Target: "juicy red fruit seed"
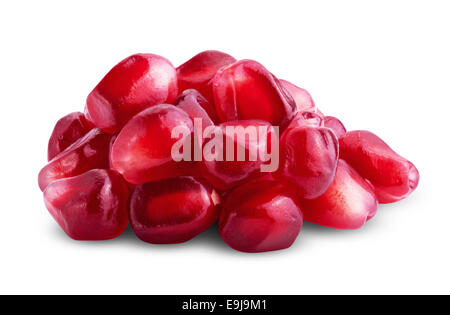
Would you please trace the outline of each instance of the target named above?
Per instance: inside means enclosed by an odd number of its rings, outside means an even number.
[[[77,140],[82,137],[91,130],[93,126],[85,117],[83,113],[79,112],[75,112],[67,115],[60,119],[56,124],[54,128],[48,143],[48,162],[63,151]]]
[[[202,125],[203,129],[209,126],[213,126],[214,122],[211,117],[215,114],[215,110],[212,106],[198,91],[191,89],[184,91],[178,98],[174,104],[185,111],[194,122],[194,118],[198,118],[202,120]]]
[[[218,215],[218,211],[216,207],[217,199],[217,195],[209,185],[201,182],[193,177],[177,177],[155,182],[152,182],[137,186],[131,197],[130,206],[130,219],[131,225],[136,235],[143,241],[158,244],[169,244],[185,242],[191,239],[206,230],[217,220]]]
[[[285,190],[283,186],[271,180],[263,180],[259,179],[239,187],[234,190],[226,197],[220,217],[219,224],[220,235],[225,242],[231,247],[239,251],[255,253],[285,249],[291,246],[300,232],[303,222],[303,218],[301,210],[298,204]]]
[[[299,201],[306,221],[332,228],[341,229],[356,229],[360,228],[370,219],[375,216],[378,206],[378,202],[372,188],[368,182],[363,178],[349,165],[344,160],[339,160],[336,175],[331,185],[325,193],[316,199]]]
[[[198,91],[210,102],[214,101],[212,90],[212,85],[211,80],[219,69],[230,64],[234,63],[236,59],[225,53],[218,51],[210,50],[199,53],[195,56],[177,68],[177,73],[179,89],[181,91],[188,89],[194,89]],[[214,119],[215,117],[210,116]]]
[[[342,136],[339,141],[340,147],[341,158],[347,161],[361,176],[370,181],[374,188],[377,198],[380,203],[392,203],[404,199],[409,195],[417,188],[419,181],[419,173],[416,167],[412,163],[396,153],[382,140],[374,134],[368,131],[351,131]]]
[[[280,164],[278,170],[274,173],[274,177],[282,183],[296,190],[299,197],[309,199],[317,198],[327,190],[334,178],[338,159],[338,141],[332,130],[324,127],[314,127],[308,125],[294,128],[288,128],[283,134],[280,140]]]
[[[300,112],[297,112],[297,113],[291,121],[284,132],[288,131],[287,130],[296,128],[304,126],[321,127],[325,126],[324,125],[324,121],[322,117],[318,114],[314,112],[308,111],[304,111]]]
[[[269,162],[259,153],[264,153],[271,154],[271,142],[273,138],[277,137],[276,131],[268,122],[255,120],[244,120],[238,121],[223,123],[216,128],[221,130],[222,137],[223,151],[221,156],[218,154],[219,159],[208,160],[205,156],[202,161],[201,167],[202,175],[211,183],[213,187],[219,190],[227,190],[237,186],[257,177],[268,174],[261,171],[261,165]],[[212,135],[212,139],[206,142],[203,150],[206,151],[207,146],[213,146],[216,140]],[[239,160],[238,154],[241,150],[245,155],[244,159]],[[263,128],[265,139],[259,136],[260,128]],[[234,127],[236,132],[227,132],[227,127]],[[231,152],[231,148],[227,147],[227,143],[232,143],[233,147]],[[227,154],[231,155],[230,152],[234,153],[231,159],[227,158]],[[248,133],[240,132],[242,130],[248,130]],[[252,129],[255,133],[252,139]],[[253,158],[249,157],[251,153]]]
[[[288,123],[296,112],[296,106],[290,95],[287,95],[278,80],[266,69],[262,65],[255,61],[249,60],[242,60],[219,70],[213,79],[213,89],[215,106],[219,117],[223,122],[227,121],[257,119],[267,121],[275,126],[282,126]]]
[[[122,234],[128,224],[127,204],[129,195],[129,191],[126,183],[117,172],[110,170],[105,170],[95,169],[74,177],[67,178],[55,181],[48,185],[44,192],[44,198],[46,206],[51,214],[67,235],[76,240],[106,240],[115,238]]]
[[[142,184],[151,181],[163,179],[177,176],[190,175],[192,172],[192,164],[183,161],[179,162],[175,162],[172,157],[172,148],[175,143],[181,139],[188,139],[181,134],[179,138],[172,137],[172,132],[175,127],[189,135],[189,140],[193,131],[193,125],[192,121],[186,113],[181,109],[172,105],[162,104],[146,109],[131,119],[124,127],[118,135],[113,145],[111,153],[111,161],[113,168],[123,175],[126,180],[133,184]]]
[[[90,118],[95,124],[99,128],[105,132],[113,134],[118,132],[126,122],[136,114],[145,109],[151,106],[163,103],[171,103],[176,99],[178,92],[176,70],[168,60],[160,56],[151,54],[136,54],[127,58],[115,66],[101,81],[89,95],[87,99],[86,108]]]
[[[288,81],[280,79],[281,80],[279,80],[283,88],[291,95],[295,102],[297,107],[298,111],[311,111],[315,112],[316,110],[315,104],[311,96],[308,91],[293,84]]]
[[[339,138],[347,132],[346,128],[340,120],[332,116],[325,116],[324,119],[324,126],[333,130],[333,131],[336,135],[338,139]]]
[[[108,168],[109,164],[109,148],[112,136],[103,132],[99,128],[94,128],[83,137],[79,139],[50,161],[40,172],[38,178],[39,186],[42,191],[53,181],[60,179],[79,175],[89,170],[97,168],[102,169]]]

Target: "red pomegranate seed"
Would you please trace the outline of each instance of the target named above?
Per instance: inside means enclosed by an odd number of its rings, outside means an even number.
[[[291,121],[287,127],[285,131],[288,131],[286,130],[304,126],[323,127],[324,125],[324,121],[322,117],[318,114],[314,112],[308,111],[301,111],[303,112],[298,112]]]
[[[209,126],[213,126],[214,122],[212,119],[212,115],[216,115],[215,110],[212,106],[198,91],[191,89],[184,91],[179,97],[175,103],[177,106],[185,111],[194,122],[195,117],[202,119],[202,125],[203,129]]]
[[[128,219],[127,204],[129,195],[129,191],[126,183],[118,173],[112,170],[106,170],[94,169],[80,175],[55,181],[48,185],[44,192],[44,198],[46,206],[51,214],[67,235],[76,240],[106,240],[115,238],[122,234],[128,224]]]
[[[287,95],[278,80],[266,69],[262,65],[255,61],[249,60],[242,60],[219,70],[213,79],[213,90],[216,109],[219,117],[224,122],[238,120],[249,120],[254,119],[267,121],[275,126],[282,126],[288,123],[292,118],[296,111],[296,107],[290,95]]]
[[[310,111],[314,112],[316,111],[315,104],[311,96],[308,91],[293,84],[288,81],[280,79],[281,80],[279,80],[281,84],[293,98],[296,104],[298,111]]]
[[[295,188],[301,198],[311,199],[316,198],[325,192],[330,185],[334,177],[338,158],[338,141],[331,129],[322,127],[302,126],[303,127],[292,128],[285,131],[280,140],[280,164],[278,169],[274,174],[275,178],[289,187]]]
[[[377,200],[372,188],[368,182],[363,178],[350,166],[344,160],[339,160],[335,178],[333,182],[326,192],[316,199],[300,201],[305,220],[317,224],[332,228],[341,229],[357,229],[361,227],[376,214],[378,206]]]
[[[111,161],[114,169],[121,173],[127,181],[133,184],[142,184],[148,182],[177,176],[188,175],[192,172],[192,165],[187,165],[184,161],[176,162],[172,159],[172,146],[181,139],[187,139],[182,133],[179,138],[172,137],[172,131],[175,127],[189,135],[189,140],[193,129],[193,123],[187,114],[181,109],[172,105],[162,104],[146,109],[131,119],[124,127],[118,135],[113,145],[111,153]]]
[[[218,215],[218,211],[216,207],[217,195],[210,186],[199,181],[191,177],[177,177],[144,184],[136,187],[130,202],[130,219],[131,225],[136,235],[142,240],[146,242],[158,244],[168,244],[186,242],[204,231],[212,225],[217,219]]]
[[[86,107],[90,117],[97,127],[108,133],[117,133],[128,120],[141,111],[151,106],[163,103],[170,103],[174,101],[178,94],[176,70],[168,60],[162,57],[151,54],[137,54],[127,58],[115,66],[101,81],[89,95],[87,99]]]
[[[48,162],[63,151],[77,140],[82,137],[94,127],[91,124],[85,117],[83,113],[79,112],[75,112],[65,116],[58,121],[55,126],[52,133],[48,143]]]
[[[221,160],[216,159],[209,161],[204,157],[202,163],[202,174],[211,184],[215,188],[219,190],[228,190],[249,180],[261,176],[268,174],[261,171],[261,165],[269,162],[259,152],[270,154],[272,137],[276,137],[276,131],[268,122],[255,120],[245,120],[240,121],[229,122],[220,124],[217,128],[220,129],[222,135],[223,151],[220,156]],[[252,127],[255,132],[256,136],[253,140],[244,133],[238,131]],[[238,127],[237,133],[227,133],[227,127]],[[213,146],[214,138],[205,142],[204,152],[208,146]],[[227,148],[227,141],[232,143],[232,156],[227,159],[227,153],[231,155],[229,146]],[[245,159],[238,159],[238,153],[241,149],[245,155]],[[259,137],[259,128],[263,128],[264,135],[265,139]],[[254,159],[250,158],[251,152]]]
[[[40,172],[38,178],[39,186],[42,191],[53,181],[60,179],[79,175],[89,170],[97,168],[104,169],[108,168],[109,162],[108,152],[112,136],[101,131],[100,129],[96,128],[87,133],[85,136],[79,139],[50,161]]]
[[[404,199],[414,191],[418,185],[419,179],[419,173],[416,167],[409,161],[399,155],[395,152],[382,140],[374,134],[368,131],[351,131],[342,136],[339,141],[341,158],[345,160],[363,177],[370,181],[374,188],[377,198],[380,203],[392,203]]]
[[[347,132],[345,127],[342,122],[338,119],[332,116],[325,116],[324,121],[324,126],[333,130],[337,137],[338,138],[339,138]]]
[[[297,202],[286,192],[282,186],[274,181],[258,179],[236,188],[228,195],[223,205],[223,209],[220,216],[219,224],[220,234],[223,240],[231,247],[236,250],[246,252],[264,252],[284,249],[290,247],[296,239],[301,229],[303,222],[303,218],[301,210]]]
[[[198,54],[177,68],[177,73],[179,89],[181,91],[188,89],[194,89],[198,91],[211,103],[214,101],[212,90],[211,80],[221,67],[234,63],[236,59],[225,53],[218,51],[211,50],[209,51],[205,51]],[[214,119],[216,117],[210,116]]]

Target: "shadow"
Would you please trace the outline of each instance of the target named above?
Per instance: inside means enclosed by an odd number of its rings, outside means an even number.
[[[198,246],[204,246],[204,245],[223,251],[227,251],[227,252],[231,250],[228,246],[222,239],[220,236],[219,231],[219,225],[217,221],[215,224],[214,224],[208,229],[190,241],[191,244],[194,244]]]
[[[187,242],[176,244],[153,244],[142,241],[135,235],[130,225],[128,225],[124,232],[118,237],[114,239],[101,241],[79,241],[71,239],[57,224],[50,224],[49,231],[53,234],[53,238],[63,242],[74,244],[85,247],[108,246],[125,246],[129,248],[131,246],[142,249],[147,251],[151,250],[152,251],[158,250],[163,251],[180,250],[186,250],[190,248],[206,247],[211,249],[229,253],[235,251],[228,247],[228,246],[220,237],[218,229],[218,223],[216,223],[208,229]]]
[[[67,236],[64,232],[58,225],[53,223],[49,225],[49,233],[52,233],[54,238],[60,241],[70,243],[73,245],[87,247],[91,248],[99,246],[106,247],[124,247],[128,248],[132,247],[151,252],[157,251],[161,252],[189,250],[202,248],[238,257],[274,256],[284,256],[289,249],[278,251],[250,254],[237,251],[229,247],[221,238],[219,234],[219,225],[217,221],[209,229],[187,242],[178,244],[152,244],[141,241],[134,233],[130,225],[126,229],[123,234],[116,238],[111,240],[101,241],[76,241]],[[305,221],[299,236],[290,249],[300,250],[309,244],[315,239],[322,238],[326,239],[339,237],[346,238],[354,234],[374,232],[382,228],[388,218],[385,212],[392,213],[396,207],[398,211],[403,208],[408,208],[409,204],[415,203],[420,196],[415,194],[410,197],[397,203],[387,204],[380,204],[376,216],[367,222],[362,228],[355,230],[343,230],[330,228],[318,225]]]
[[[377,224],[374,222],[376,221],[376,217],[374,217],[362,227],[359,229],[350,230],[330,228],[325,226],[318,225],[310,222],[305,221],[302,228],[301,234],[320,235],[318,234],[325,236],[341,236],[339,235],[345,236],[351,233],[355,233],[355,231],[359,231],[367,229],[371,228],[369,227]]]

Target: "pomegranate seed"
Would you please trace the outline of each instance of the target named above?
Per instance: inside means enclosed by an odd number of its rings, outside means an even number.
[[[89,170],[97,168],[108,168],[109,164],[108,151],[112,136],[102,132],[99,128],[94,128],[83,137],[79,139],[50,161],[40,172],[38,178],[39,186],[42,191],[53,181],[60,179],[79,175]]]
[[[48,147],[48,162],[63,151],[77,140],[82,137],[94,127],[91,124],[85,117],[83,113],[78,112],[74,112],[65,116],[58,121],[55,126],[49,140]]]
[[[87,120],[89,124],[95,127],[95,124],[90,116],[90,115],[87,109],[87,106],[85,106],[84,111],[84,116],[86,120]]]
[[[218,211],[215,205],[217,196],[210,186],[199,181],[191,177],[177,177],[144,184],[136,187],[130,202],[130,219],[131,225],[136,235],[142,240],[146,242],[158,244],[168,244],[186,242],[209,228],[217,219],[218,215]]]
[[[296,104],[298,112],[299,111],[310,111],[315,112],[316,108],[315,109],[315,104],[311,96],[308,91],[293,84],[288,81],[280,79],[281,80],[279,80],[284,89],[286,89],[289,94],[291,95],[294,100]]]
[[[219,69],[230,64],[234,63],[236,59],[225,53],[218,51],[211,50],[209,51],[205,51],[198,54],[177,68],[177,73],[179,89],[181,91],[188,89],[194,89],[198,91],[211,103],[214,101],[212,90],[211,80]],[[216,117],[210,116],[214,119]]]
[[[282,126],[288,123],[292,118],[296,110],[295,104],[290,96],[286,94],[278,80],[266,69],[262,65],[255,61],[249,60],[242,60],[219,70],[213,79],[213,88],[215,104],[218,115],[221,121],[248,120],[254,119],[267,121],[275,126]]]
[[[179,97],[175,103],[178,107],[184,110],[190,117],[193,121],[196,117],[202,119],[202,125],[203,129],[209,126],[213,126],[214,122],[211,117],[214,117],[211,115],[216,115],[215,110],[212,106],[198,91],[191,89],[184,91]]]
[[[345,160],[363,177],[370,181],[374,188],[377,198],[380,203],[392,203],[404,199],[414,191],[418,185],[419,179],[419,173],[416,167],[409,161],[399,155],[395,152],[382,140],[374,134],[368,131],[351,131],[342,136],[339,141],[341,158]]]
[[[170,62],[166,58],[151,54],[137,54],[127,58],[118,64],[107,74],[90,94],[87,99],[86,107],[90,117],[97,127],[101,129],[105,132],[113,134],[118,132],[126,122],[139,112],[151,106],[163,103],[172,103],[176,98],[178,93],[176,71]]]
[[[333,182],[326,192],[316,199],[310,200],[301,200],[300,203],[306,221],[336,229],[357,229],[361,227],[376,214],[378,206],[377,200],[372,188],[368,182],[363,178],[350,166],[344,160],[339,160],[335,178]]]
[[[325,116],[324,119],[324,126],[333,130],[337,137],[338,138],[339,138],[347,132],[345,127],[342,122],[338,119],[332,116]]]
[[[129,191],[125,182],[117,172],[110,170],[106,170],[94,169],[77,176],[58,180],[50,183],[44,191],[44,198],[46,206],[51,214],[67,235],[76,240],[106,240],[115,238],[122,234],[128,224],[127,201],[128,201]]]
[[[112,68],[87,97],[84,113],[74,112],[62,118],[56,123],[48,144],[48,164],[40,171],[38,179],[48,210],[67,234],[76,240],[105,240],[119,236],[130,221],[135,234],[144,241],[159,244],[168,244],[188,241],[208,228],[218,219],[220,235],[229,246],[242,252],[263,252],[283,249],[291,246],[302,228],[304,211],[305,219],[316,224],[339,229],[358,229],[376,214],[379,203],[391,203],[405,198],[417,188],[420,174],[413,164],[396,153],[377,136],[367,131],[348,131],[339,119],[324,115],[316,106],[309,92],[285,80],[280,80],[259,63],[252,60],[237,61],[230,55],[217,51],[203,51],[175,69],[167,59],[153,54],[138,54],[128,57]]]
[[[324,126],[324,122],[323,118],[316,113],[315,112],[305,111],[301,111],[303,112],[298,112],[291,121],[287,127],[286,130],[304,126],[322,127]]]
[[[303,217],[298,203],[284,190],[283,186],[274,181],[258,179],[236,188],[228,195],[223,205],[223,209],[220,216],[219,225],[220,234],[223,240],[231,247],[236,250],[246,252],[261,252],[279,250],[290,247],[296,239],[301,229],[303,222]]]
[[[178,140],[183,138],[182,134],[179,138],[172,137],[172,130],[176,127],[190,135],[193,131],[193,123],[187,114],[181,109],[172,105],[162,104],[146,109],[131,119],[124,127],[118,135],[113,145],[111,153],[111,161],[114,169],[121,173],[127,181],[133,184],[142,184],[148,182],[177,176],[190,175],[190,170],[191,166],[184,162],[175,162],[171,155],[172,147]]]
[[[268,122],[253,120],[238,121],[222,123],[217,127],[223,136],[222,141],[224,150],[221,155],[218,151],[216,155],[220,156],[220,160],[216,159],[209,161],[204,158],[202,162],[202,175],[211,183],[213,187],[219,190],[228,190],[249,180],[267,174],[261,171],[261,165],[266,162],[260,152],[270,154],[272,137],[277,137],[275,130]],[[253,139],[243,133],[231,133],[227,132],[227,127],[249,128],[253,128],[257,136]],[[233,156],[227,159],[227,153],[230,154],[230,148],[227,147],[227,142],[232,143]],[[265,128],[264,134],[265,139],[259,137],[259,128]],[[244,160],[238,158],[238,151],[243,151],[245,156]],[[205,142],[205,147],[213,144],[215,138]],[[254,157],[251,160],[250,153]]]
[[[334,177],[338,158],[338,141],[331,129],[322,127],[302,126],[303,127],[292,128],[285,131],[280,140],[280,164],[278,169],[274,174],[275,178],[286,185],[295,188],[301,198],[311,199],[316,198],[325,192],[330,185]]]

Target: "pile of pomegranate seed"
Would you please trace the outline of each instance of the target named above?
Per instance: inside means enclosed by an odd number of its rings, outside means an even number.
[[[119,237],[130,223],[137,237],[146,242],[158,244],[169,244],[185,242],[200,234],[218,221],[221,238],[233,249],[246,252],[263,252],[289,248],[297,238],[304,220],[331,228],[344,229],[358,229],[375,216],[379,203],[392,203],[406,198],[418,185],[419,173],[413,164],[393,151],[384,141],[369,131],[347,131],[339,119],[321,114],[307,91],[287,81],[279,79],[258,62],[251,60],[237,60],[226,53],[205,50],[176,69],[166,58],[151,54],[136,54],[120,62],[104,77],[88,96],[84,113],[75,112],[59,119],[48,143],[48,163],[39,173],[39,187],[43,191],[46,207],[67,235],[76,240],[105,240]],[[250,133],[230,134],[229,130],[259,130],[257,137],[252,138]],[[214,155],[214,159],[203,156],[208,149]]]

